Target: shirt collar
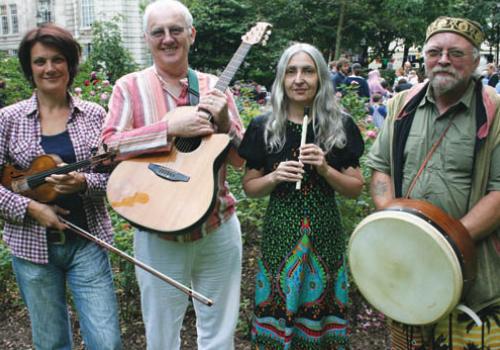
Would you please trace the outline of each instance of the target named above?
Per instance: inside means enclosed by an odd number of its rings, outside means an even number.
[[[71,119],[75,113],[83,111],[83,101],[73,96],[68,92],[67,96],[69,100],[70,118]],[[26,109],[26,115],[29,117],[34,117],[38,116],[38,100],[37,95],[35,90],[28,102]]]
[[[465,92],[462,96],[459,101],[457,101],[456,105],[461,104],[467,108],[465,109],[469,109],[473,101],[474,93],[475,81],[474,79],[470,79],[469,83]],[[431,84],[428,84],[427,90],[424,98],[419,104],[419,108],[425,106],[426,103],[430,103],[435,105],[436,103],[434,96],[433,96]]]

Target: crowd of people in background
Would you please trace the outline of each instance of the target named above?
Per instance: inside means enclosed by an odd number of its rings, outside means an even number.
[[[386,102],[397,93],[411,88],[415,85],[426,81],[424,74],[421,74],[422,69],[407,61],[398,67],[392,58],[388,63],[386,69],[388,71],[394,70],[394,77],[392,82],[383,77],[378,69],[371,69],[363,67],[360,63],[356,62],[352,63],[346,58],[340,58],[340,60],[329,62],[331,80],[337,97],[345,96],[348,91],[352,91],[356,92],[358,96],[366,101],[366,107],[367,113],[377,128],[381,127],[386,114],[385,109]],[[481,73],[481,77],[483,84],[493,87],[500,94],[500,77],[498,68],[492,63],[488,63],[485,68]]]

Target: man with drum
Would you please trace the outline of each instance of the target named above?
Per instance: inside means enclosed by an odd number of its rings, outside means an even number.
[[[178,0],[156,0],[145,8],[143,24],[145,40],[152,54],[153,66],[120,78],[115,85],[109,105],[109,113],[103,129],[103,141],[112,148],[116,147],[127,156],[151,152],[168,152],[172,150],[173,137],[188,138],[220,133],[227,133],[236,147],[242,137],[242,125],[231,92],[224,93],[214,88],[218,77],[189,69],[188,58],[190,48],[194,43],[196,34],[192,15],[187,7]],[[241,275],[242,244],[240,226],[235,211],[236,200],[229,191],[225,180],[227,162],[239,160],[228,156],[217,175],[218,187],[215,209],[208,214],[201,227],[192,230],[183,235],[167,234],[161,235],[147,230],[137,229],[134,236],[134,253],[139,260],[181,283],[189,286],[212,298],[214,306],[210,307],[194,301],[198,349],[234,349],[234,333],[238,319]],[[180,348],[180,332],[189,301],[188,296],[141,269],[137,269],[136,273],[141,293],[141,303],[147,341],[147,350],[174,350]],[[199,96],[199,107],[213,116],[215,124],[211,123],[202,111],[191,112],[181,118],[172,118],[169,113],[182,106],[196,105]],[[179,204],[166,197],[173,207]],[[193,193],[192,203],[196,203],[198,197]]]
[[[475,242],[478,269],[472,285],[464,294],[464,304],[477,313],[483,324],[479,327],[466,315],[456,309],[449,315],[445,315],[435,323],[424,327],[408,326],[395,322],[391,323],[392,349],[464,349],[474,344],[479,348],[500,349],[500,329],[496,321],[500,315],[500,99],[492,88],[483,86],[474,73],[479,64],[480,46],[485,36],[478,23],[462,18],[439,17],[427,28],[426,39],[423,51],[428,82],[420,84],[395,96],[388,104],[388,116],[382,129],[370,152],[367,165],[372,169],[371,192],[376,208],[383,209],[395,198],[408,198],[426,201],[444,210],[447,214],[461,222]]]

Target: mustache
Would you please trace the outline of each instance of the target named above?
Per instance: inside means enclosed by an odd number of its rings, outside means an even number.
[[[436,67],[432,69],[431,72],[433,75],[439,73],[447,73],[452,75],[455,77],[457,77],[457,72],[454,68],[450,67],[445,68],[443,67]]]

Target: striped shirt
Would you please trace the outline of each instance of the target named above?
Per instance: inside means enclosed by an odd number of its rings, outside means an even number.
[[[187,79],[181,80],[182,90],[178,97],[171,95],[158,76],[153,66],[144,70],[126,75],[116,82],[109,104],[109,110],[102,136],[103,142],[112,148],[118,149],[121,156],[126,157],[147,153],[158,152],[169,152],[172,146],[172,140],[168,135],[167,124],[164,119],[165,114],[179,106],[189,106],[189,99]],[[235,212],[235,199],[231,194],[226,181],[227,161],[222,166],[217,174],[218,190],[215,208],[201,227],[185,235],[162,235],[165,239],[179,241],[193,241],[201,238],[216,229]],[[228,134],[232,141],[233,145],[237,146],[242,138],[243,127],[232,94],[227,90],[228,110],[231,123]],[[208,93],[215,85],[217,81],[217,76],[196,72],[198,80],[200,97]]]
[[[33,160],[44,153],[41,143],[41,128],[36,93],[31,98],[4,108],[0,110],[0,167],[2,171],[5,164],[9,163],[21,169],[29,168]],[[27,214],[27,207],[30,199],[15,193],[0,185],[0,214],[5,220],[3,238],[14,256],[41,264],[48,264],[48,250],[46,238],[46,229]],[[103,108],[94,103],[86,102],[70,96],[70,114],[67,124],[67,129],[74,148],[77,162],[92,157],[92,151],[98,147],[101,127],[105,117],[105,112]],[[109,243],[112,243],[112,228],[110,219],[106,209],[104,197],[108,174],[94,173],[90,169],[83,172],[88,186],[86,192],[81,194],[89,231],[93,234]]]

